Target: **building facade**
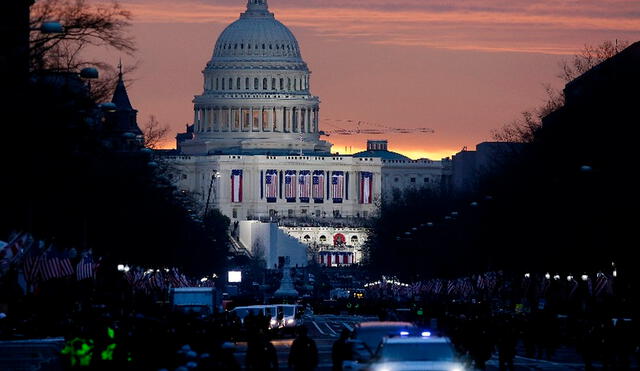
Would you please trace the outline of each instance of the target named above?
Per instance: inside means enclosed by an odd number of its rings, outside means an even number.
[[[387,150],[387,141],[369,141],[368,150],[351,156],[331,154],[331,143],[320,139],[320,100],[311,93],[310,72],[302,57],[298,43],[291,31],[276,19],[270,11],[266,0],[248,0],[246,11],[223,31],[215,44],[212,57],[203,70],[203,92],[194,98],[194,120],[185,133],[177,134],[178,153],[167,156],[177,188],[189,193],[207,209],[216,208],[236,222],[247,220],[266,222],[279,222],[282,229],[318,252],[312,258],[328,266],[358,263],[362,258],[361,246],[366,239],[366,229],[341,230],[337,225],[362,225],[358,221],[375,217],[383,198],[397,191],[427,187],[438,188],[444,185],[450,170],[447,161],[414,160]],[[277,248],[267,247],[270,263],[282,257],[269,255]],[[344,236],[344,243],[334,243],[335,236]],[[298,230],[296,219],[304,222],[304,230]],[[334,220],[336,226],[326,226]]]

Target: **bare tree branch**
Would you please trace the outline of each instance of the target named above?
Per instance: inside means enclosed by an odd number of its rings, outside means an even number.
[[[131,15],[129,11],[122,9],[118,2],[114,1],[106,4],[89,5],[86,0],[40,0],[32,7],[31,16],[31,27],[36,28],[48,21],[56,21],[62,23],[65,32],[58,34],[46,34],[38,32],[31,32],[31,60],[33,69],[41,69],[67,71],[77,70],[84,62],[80,56],[87,46],[98,46],[110,48],[131,55],[135,50],[135,45],[132,38],[126,31],[130,25]]]
[[[143,129],[144,137],[144,146],[153,149],[157,149],[159,145],[166,137],[169,131],[169,127],[167,125],[163,126],[161,125],[154,115],[151,115],[145,125]]]
[[[596,46],[585,44],[583,50],[579,53],[575,55],[570,59],[566,59],[559,63],[561,71],[558,76],[560,78],[567,83],[574,79],[605,60],[615,55],[628,46],[629,42],[625,40],[618,40],[612,41],[608,40]]]

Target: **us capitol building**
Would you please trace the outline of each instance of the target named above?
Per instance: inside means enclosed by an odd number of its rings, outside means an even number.
[[[362,259],[360,248],[366,240],[367,232],[362,222],[375,216],[382,201],[405,188],[444,187],[450,173],[449,161],[414,160],[387,150],[386,140],[369,140],[366,151],[351,155],[331,154],[332,143],[320,139],[320,99],[311,93],[310,70],[302,58],[300,47],[292,32],[269,12],[267,0],[248,0],[246,11],[220,34],[213,49],[212,57],[203,70],[203,92],[194,98],[194,118],[186,133],[178,134],[178,152],[168,157],[178,189],[189,193],[202,203],[202,207],[216,208],[232,219],[236,241],[250,252],[263,254],[269,267],[287,260],[291,264],[305,265],[308,257],[330,266],[356,263]],[[310,256],[300,244],[314,246],[314,255]]]

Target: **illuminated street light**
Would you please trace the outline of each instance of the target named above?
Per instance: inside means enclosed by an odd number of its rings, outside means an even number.
[[[40,28],[38,29],[41,33],[46,34],[55,34],[62,33],[64,32],[64,28],[61,23],[60,23],[56,21],[46,21],[48,22],[43,22]]]
[[[530,278],[530,273],[525,273],[524,276],[526,278]]]
[[[90,79],[95,79],[99,78],[99,73],[97,69],[93,67],[86,67],[80,70],[80,76],[81,78]]]
[[[581,277],[581,278],[583,281],[587,281],[588,280],[588,276],[585,274],[584,273]]]
[[[546,272],[545,277],[547,280],[551,278],[551,276],[548,272],[547,274]]]

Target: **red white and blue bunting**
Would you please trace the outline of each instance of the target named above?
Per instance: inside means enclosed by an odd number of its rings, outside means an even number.
[[[303,170],[299,172],[298,180],[299,194],[299,201],[305,203],[309,203],[311,195],[311,172],[308,170]]]
[[[242,183],[243,178],[242,174],[242,170],[232,170],[231,177],[231,203],[242,203],[242,195],[243,187]]]
[[[285,187],[285,191],[284,189],[285,196],[284,196],[287,202],[296,202],[296,171],[292,170],[286,170],[284,179]]]
[[[266,199],[268,203],[274,203],[277,201],[278,189],[278,175],[277,170],[267,170],[265,176],[265,191]]]
[[[362,172],[360,179],[360,204],[371,204],[373,199],[372,194],[373,189],[372,185],[373,181],[373,173],[369,172]]]

